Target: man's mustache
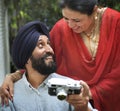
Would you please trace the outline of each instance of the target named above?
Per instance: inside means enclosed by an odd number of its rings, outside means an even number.
[[[52,57],[55,61],[55,55],[52,53],[48,52],[42,56],[41,59],[45,59],[50,56],[52,56]]]

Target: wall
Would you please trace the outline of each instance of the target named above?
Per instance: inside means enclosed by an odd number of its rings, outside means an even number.
[[[0,84],[1,84],[5,76],[5,74],[9,73],[10,71],[10,63],[9,48],[9,43],[8,28],[8,18],[7,9],[4,4],[4,0],[0,0]]]

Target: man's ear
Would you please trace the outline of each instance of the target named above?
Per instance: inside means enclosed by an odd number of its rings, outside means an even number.
[[[26,68],[30,66],[31,62],[30,58],[29,58],[25,65]]]
[[[32,63],[31,62],[30,58],[29,58],[26,64]]]

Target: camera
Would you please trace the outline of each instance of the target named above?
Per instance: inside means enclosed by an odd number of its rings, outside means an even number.
[[[71,79],[65,78],[66,79],[62,78],[53,78],[49,79],[47,84],[48,88],[48,91],[49,95],[54,96],[58,96],[56,97],[60,100],[64,100],[67,96],[67,95],[74,94],[80,94],[82,86],[81,86],[79,81]]]

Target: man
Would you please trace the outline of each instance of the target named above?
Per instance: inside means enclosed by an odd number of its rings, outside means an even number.
[[[50,96],[48,93],[47,81],[51,78],[55,77],[58,78],[67,78],[54,73],[56,69],[56,65],[54,59],[54,53],[50,45],[49,38],[49,33],[45,25],[42,23],[38,21],[34,21],[28,23],[21,28],[18,33],[13,43],[12,50],[11,55],[12,53],[12,58],[15,65],[18,69],[26,69],[26,71],[22,78],[14,84],[14,92],[13,101],[9,101],[9,105],[7,106],[4,105],[1,110],[4,111],[57,111],[71,111],[76,110],[85,111],[89,111],[94,110],[89,105],[86,96],[82,99],[81,97],[80,103],[77,100],[77,104],[76,105],[74,101],[74,97],[80,96],[80,94],[73,96],[75,95],[70,95],[67,99],[67,101],[62,101],[58,100],[56,96]],[[87,86],[84,86],[84,82],[82,86],[86,88],[84,95],[85,93],[87,96]],[[81,103],[81,107],[78,107],[78,102],[80,105]],[[72,105],[68,104],[71,103]]]

